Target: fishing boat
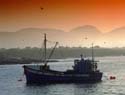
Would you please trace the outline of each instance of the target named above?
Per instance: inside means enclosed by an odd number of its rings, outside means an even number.
[[[98,62],[94,60],[93,47],[92,45],[92,60],[83,58],[83,56],[81,53],[81,58],[79,59],[74,60],[74,64],[73,68],[65,71],[59,71],[51,69],[50,70],[50,66],[47,64],[46,51],[46,44],[47,40],[46,38],[46,34],[44,34],[44,50],[45,48],[44,57],[45,55],[44,61],[45,59],[44,64],[38,65],[25,65],[23,66],[24,70],[24,73],[26,77],[26,83],[29,84],[40,84],[57,83],[93,83],[100,82],[102,78],[103,73],[98,70],[97,63]],[[56,43],[51,53],[50,54],[49,59],[50,57],[53,53],[58,43],[56,41]]]

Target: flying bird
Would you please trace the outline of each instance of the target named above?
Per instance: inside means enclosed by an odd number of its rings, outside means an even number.
[[[106,44],[106,42],[103,43]]]
[[[45,8],[41,7],[39,8],[42,10]]]
[[[86,40],[89,38],[85,37],[85,41]]]

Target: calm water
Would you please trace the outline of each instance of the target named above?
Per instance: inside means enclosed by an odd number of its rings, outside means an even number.
[[[103,57],[97,58],[95,59],[100,60],[99,65],[100,70],[104,72],[103,80],[101,83],[91,84],[53,84],[49,85],[33,86],[27,86],[25,83],[25,78],[23,75],[23,69],[21,65],[0,65],[0,95],[125,95],[125,56],[122,56],[118,57]],[[66,62],[52,63],[51,62],[51,67],[54,69],[61,70],[70,69],[73,64],[72,59],[69,59],[65,60],[61,60]],[[114,80],[110,80],[109,77],[110,76],[116,76],[116,79]],[[23,79],[22,81],[18,81],[19,79]]]

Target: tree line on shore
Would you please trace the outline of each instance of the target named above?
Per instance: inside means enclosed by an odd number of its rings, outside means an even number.
[[[33,48],[29,47],[24,47],[26,48],[12,48],[8,49],[2,48],[0,50],[0,59],[3,60],[1,59],[16,58],[20,58],[33,59],[37,59],[37,60],[45,58],[43,57],[44,55],[44,50],[43,48],[31,47]],[[56,59],[60,58],[58,59],[69,58],[76,58],[80,56],[82,53],[84,56],[85,57],[90,57],[92,53],[92,49],[91,48],[83,47],[58,47],[55,51],[53,55],[52,56],[53,59]],[[125,48],[102,48],[98,46],[95,46],[94,49],[94,56],[119,56],[123,55],[124,57],[125,53]],[[47,55],[48,57],[50,53],[52,49],[52,48],[48,48],[47,51]]]

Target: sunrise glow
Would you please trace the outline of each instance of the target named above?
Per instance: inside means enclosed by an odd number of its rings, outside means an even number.
[[[83,25],[93,25],[100,29],[103,32],[108,32],[115,28],[123,26],[125,26],[125,21],[124,16],[125,18],[125,1],[123,0],[1,0],[0,3],[0,15],[1,13],[0,20],[0,29],[3,31],[15,31],[22,28],[32,27],[47,28],[60,28],[66,31],[68,31],[75,27]],[[40,10],[40,7],[43,7],[43,10]]]

